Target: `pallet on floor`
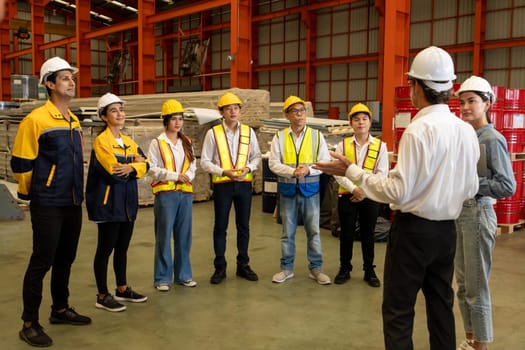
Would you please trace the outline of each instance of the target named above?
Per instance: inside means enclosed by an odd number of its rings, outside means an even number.
[[[521,219],[520,219],[518,223],[510,224],[502,224],[498,223],[497,233],[496,234],[497,236],[501,234],[511,234],[516,230],[521,228],[525,222],[525,220]]]

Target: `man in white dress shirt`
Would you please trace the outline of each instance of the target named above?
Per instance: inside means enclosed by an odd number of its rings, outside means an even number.
[[[343,156],[333,153],[335,161],[316,164],[317,168],[325,172],[345,176],[361,187],[368,197],[379,202],[389,203],[395,212],[385,259],[383,304],[382,308],[385,349],[410,350],[414,348],[412,338],[414,307],[419,290],[423,291],[426,300],[427,324],[430,335],[430,350],[456,350],[454,315],[452,309],[454,294],[451,286],[454,267],[456,233],[454,221],[460,214],[464,200],[475,196],[478,189],[476,166],[480,152],[474,129],[451,113],[447,104],[455,78],[453,60],[446,51],[437,47],[429,47],[416,54],[408,74],[412,102],[419,110],[405,131],[400,141],[397,166],[385,177],[367,173]]]

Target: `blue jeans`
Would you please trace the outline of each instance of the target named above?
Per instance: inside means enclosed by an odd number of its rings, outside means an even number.
[[[176,192],[161,192],[155,198],[154,204],[155,226],[155,246],[154,269],[154,285],[171,284],[174,279],[177,283],[192,280],[192,272],[190,258],[190,253],[192,242],[192,193]],[[174,253],[172,257],[171,244],[172,234],[174,243]]]
[[[493,329],[491,300],[488,282],[490,273],[497,226],[497,220],[493,205],[493,199],[489,197],[482,197],[477,200],[468,200],[464,202],[460,217],[456,220],[457,234],[457,249],[455,259],[455,271],[458,288],[457,294],[459,306],[461,312],[466,333],[472,333],[475,341],[486,343],[493,341]]]
[[[295,255],[295,238],[299,215],[302,216],[305,230],[307,235],[307,256],[309,263],[309,269],[321,269],[322,265],[322,250],[320,237],[319,218],[320,210],[319,197],[319,193],[309,197],[305,197],[299,193],[292,197],[287,197],[280,195],[279,200],[280,212],[283,227],[281,239],[282,258],[281,256],[280,266],[282,270],[286,270],[293,271]]]

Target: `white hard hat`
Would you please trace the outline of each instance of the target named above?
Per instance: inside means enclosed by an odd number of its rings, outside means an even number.
[[[59,57],[54,57],[45,61],[42,65],[40,71],[40,84],[44,85],[46,80],[48,76],[56,72],[63,70],[70,70],[74,74],[78,73],[78,68],[71,66],[68,62],[63,59]]]
[[[484,93],[488,95],[491,103],[495,102],[495,95],[489,82],[483,78],[473,75],[464,81],[461,85],[459,89],[455,94],[459,96],[461,93],[469,91],[478,92]]]
[[[126,102],[125,101],[121,99],[117,96],[113,94],[108,92],[99,98],[97,106],[97,113],[100,118],[101,114],[101,113],[103,109],[111,104],[116,103],[121,103],[123,106]]]
[[[453,85],[453,80],[457,79],[454,73],[454,65],[451,56],[444,50],[435,46],[431,46],[417,53],[412,63],[410,70],[407,74],[410,77],[422,80],[426,86],[438,92],[446,91],[451,89]]]

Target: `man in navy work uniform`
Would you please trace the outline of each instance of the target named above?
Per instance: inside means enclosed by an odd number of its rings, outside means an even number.
[[[79,120],[68,108],[70,101],[75,95],[75,83],[74,76],[79,70],[61,58],[54,57],[45,61],[40,70],[40,83],[45,86],[50,97],[44,105],[35,109],[23,119],[19,126],[12,152],[11,166],[18,183],[18,197],[25,200],[30,200],[30,210],[33,232],[33,250],[23,282],[23,327],[19,334],[21,339],[34,346],[44,347],[52,345],[52,340],[44,331],[39,322],[39,310],[42,298],[43,280],[47,272],[52,268],[51,281],[52,310],[49,320],[51,324],[62,324],[85,325],[91,323],[91,318],[78,314],[68,303],[69,293],[68,284],[72,265],[75,260],[82,222],[83,174],[82,133]]]

